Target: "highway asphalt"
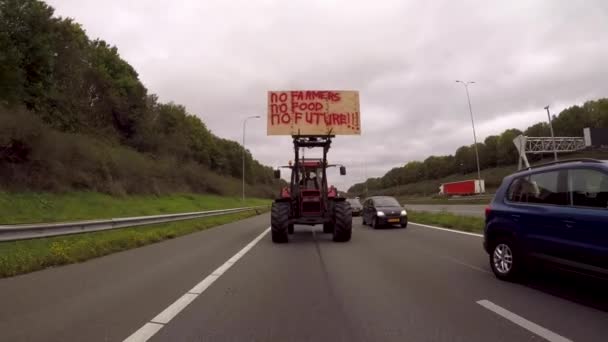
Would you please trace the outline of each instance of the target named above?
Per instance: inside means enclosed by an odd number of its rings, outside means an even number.
[[[485,217],[485,209],[488,205],[475,205],[453,204],[418,204],[420,205],[412,204],[413,205],[404,204],[405,208],[416,211],[439,212],[447,212],[459,215],[481,217]]]
[[[154,330],[150,341],[542,341],[543,337],[552,341],[605,341],[608,334],[608,298],[605,284],[575,276],[544,271],[535,273],[525,285],[499,281],[491,273],[480,237],[410,224],[406,229],[370,229],[355,218],[353,238],[350,243],[335,243],[317,227],[297,226],[289,244],[274,245],[266,233],[270,216],[266,214],[186,236],[85,262],[0,280],[0,341],[122,341],[137,332]]]

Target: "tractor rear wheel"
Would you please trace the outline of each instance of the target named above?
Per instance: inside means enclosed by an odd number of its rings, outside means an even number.
[[[288,202],[273,202],[271,210],[271,229],[272,241],[275,243],[284,243],[288,242],[289,216],[290,206]]]
[[[334,224],[333,237],[333,241],[338,242],[346,242],[351,239],[352,231],[352,211],[350,205],[346,202],[336,202],[334,206],[334,216],[333,220]]]
[[[332,218],[332,221],[323,223],[323,233],[328,234],[330,234],[334,232],[334,226],[335,226],[333,217],[334,219],[335,204],[333,201],[329,201],[328,204],[328,208],[327,208],[329,216]]]

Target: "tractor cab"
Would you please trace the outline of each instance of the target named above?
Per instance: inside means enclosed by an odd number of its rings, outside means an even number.
[[[303,216],[321,216],[322,210],[326,205],[323,199],[322,190],[327,184],[324,177],[325,176],[323,159],[300,159],[298,169],[293,166],[291,162],[287,168],[290,168],[292,173],[292,180],[299,179],[297,183],[297,193],[299,193],[299,210]],[[327,195],[327,199],[330,200],[338,196],[337,189],[333,186],[328,186]],[[284,187],[281,192],[281,198],[290,198],[291,194],[290,187]],[[296,171],[299,174],[295,175]]]
[[[322,159],[301,159],[299,165],[300,166],[298,172],[299,174],[298,179],[300,180],[298,184],[301,191],[304,190],[318,190],[320,195],[323,182],[323,163]],[[329,190],[328,196],[333,197],[337,196],[337,189],[333,186],[329,186],[328,190]],[[290,187],[283,187],[281,197],[290,197]],[[288,168],[294,171],[292,161],[289,161],[289,166],[283,166],[283,168]],[[276,174],[276,178],[280,178],[280,172]]]

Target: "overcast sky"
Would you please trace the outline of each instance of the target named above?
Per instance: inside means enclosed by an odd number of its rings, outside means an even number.
[[[134,66],[150,93],[156,93],[162,101],[172,101],[185,105],[190,113],[199,115],[214,133],[222,137],[241,141],[242,119],[250,115],[262,115],[262,120],[248,121],[246,146],[258,160],[269,166],[284,164],[293,157],[290,138],[266,136],[266,91],[271,90],[305,89],[358,90],[361,94],[362,136],[335,138],[329,161],[348,165],[348,177],[335,177],[329,182],[344,188],[369,177],[381,176],[391,168],[412,160],[422,160],[430,155],[453,154],[457,147],[474,142],[464,88],[453,81],[459,79],[476,81],[470,88],[478,140],[512,127],[522,129],[547,117],[543,107],[549,104],[556,113],[568,106],[608,95],[608,0],[439,1],[271,0],[175,0],[171,1],[153,0],[50,0],[58,15],[71,17],[82,24],[90,38],[101,38],[117,46],[122,57]]]

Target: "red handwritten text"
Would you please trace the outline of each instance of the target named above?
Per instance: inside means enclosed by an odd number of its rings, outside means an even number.
[[[360,134],[359,102],[357,93],[350,91],[283,91],[281,92],[269,92],[268,101],[268,123],[269,134],[287,134],[305,131],[309,134],[325,134],[329,131],[339,134]]]

